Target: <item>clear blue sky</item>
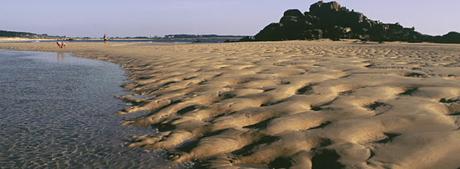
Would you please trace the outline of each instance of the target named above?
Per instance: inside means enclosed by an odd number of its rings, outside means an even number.
[[[0,0],[0,30],[7,30],[26,31],[56,35],[79,36],[101,36],[104,32],[114,36],[142,36],[184,33],[203,34],[207,33],[251,35],[255,34],[270,22],[277,22],[286,9],[299,9],[303,11],[308,10],[309,5],[317,0],[70,0]],[[434,35],[447,33],[449,31],[460,31],[460,8],[460,0],[337,0],[343,5],[351,9],[362,12],[372,19],[387,22],[398,22],[404,26],[409,27],[414,26],[420,32]]]

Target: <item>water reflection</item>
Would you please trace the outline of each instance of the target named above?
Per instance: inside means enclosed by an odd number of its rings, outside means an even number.
[[[58,52],[56,53],[57,57],[56,55],[56,60],[59,62],[64,61],[65,53],[61,52]]]

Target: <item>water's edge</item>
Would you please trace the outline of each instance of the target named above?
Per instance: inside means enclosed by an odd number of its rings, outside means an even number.
[[[100,167],[105,168],[110,166],[120,168],[164,168],[168,165],[168,168],[175,166],[165,160],[162,156],[160,152],[149,153],[142,149],[127,148],[126,145],[115,145],[126,148],[117,155],[123,158],[114,160],[113,156],[118,156],[112,154],[108,161],[92,161],[92,159],[96,159],[99,157],[94,157],[73,163],[71,162],[68,163],[64,162],[61,165],[59,161],[54,164],[49,164],[49,159],[53,161],[60,158],[60,156],[53,156],[38,160],[38,162],[26,163],[19,162],[22,160],[27,160],[34,161],[29,159],[22,159],[21,155],[18,155],[16,163],[7,157],[2,157],[10,154],[1,155],[2,149],[7,149],[7,146],[3,147],[0,147],[0,163],[2,167],[26,168],[30,167],[57,168],[65,166],[72,168],[87,167],[96,168]],[[128,83],[127,79],[128,79],[126,70],[122,68],[121,65],[109,60],[93,58],[72,53],[46,52],[7,50],[0,49],[0,53],[9,52],[16,53],[20,52],[25,53],[30,53],[48,55],[55,54],[58,61],[60,57],[67,58],[73,58],[86,59],[90,62],[102,62],[115,65],[122,70],[123,74],[124,80],[119,83],[117,87],[121,87],[124,83]],[[125,102],[123,107],[119,107],[118,110],[112,111],[110,115],[116,118],[121,119],[124,118],[115,114],[117,111],[128,106],[126,102]],[[127,127],[122,127],[125,132],[131,130],[138,130]],[[101,151],[106,151],[103,149],[99,150],[94,150],[93,154],[97,155]],[[114,141],[120,143],[119,141],[127,142],[127,140]],[[151,135],[153,130],[148,129]],[[96,136],[90,139],[98,139]],[[139,155],[139,153],[145,153],[145,155]],[[30,151],[25,151],[24,153],[30,153]],[[75,157],[70,157],[71,161]],[[130,152],[133,156],[129,156]],[[121,127],[121,124],[116,124]],[[132,93],[128,93],[130,96]],[[106,144],[112,144],[111,142]],[[110,154],[104,154],[109,156]],[[99,155],[104,155],[103,153]],[[126,88],[122,90],[126,90]],[[131,135],[135,133],[131,133]],[[82,163],[84,164],[77,164]]]

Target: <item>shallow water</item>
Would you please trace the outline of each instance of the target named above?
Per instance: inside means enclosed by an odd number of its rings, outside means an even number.
[[[120,126],[122,118],[114,113],[126,106],[122,102],[112,96],[125,93],[120,86],[125,78],[120,67],[111,63],[73,57],[69,55],[60,53],[28,52],[21,52],[0,50],[0,168],[165,168],[174,167],[160,157],[159,153],[147,152],[141,149],[130,149],[125,146],[125,140],[133,135],[151,133],[151,129],[132,128]]]

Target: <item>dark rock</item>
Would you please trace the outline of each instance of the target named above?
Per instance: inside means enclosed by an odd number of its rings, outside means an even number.
[[[436,42],[447,43],[460,43],[460,33],[456,32],[450,32],[440,37],[436,40],[435,40]]]
[[[307,29],[308,29],[311,24],[310,23],[306,21],[305,16],[298,10],[289,10],[285,12],[283,17],[281,18],[280,23],[282,28],[281,29],[284,39],[288,40],[303,39],[303,32]]]
[[[320,1],[316,3],[311,5],[310,8],[310,12],[317,15],[332,13],[336,12],[340,12],[342,9],[341,5],[338,2],[334,1],[327,3],[322,2],[324,1]]]
[[[300,10],[296,9],[292,9],[288,10],[284,12],[284,16],[288,16],[299,17],[304,17],[304,16]]]
[[[323,31],[320,29],[310,29],[308,30],[307,30],[304,32],[305,38],[306,39],[314,40],[323,38]]]
[[[320,19],[316,16],[311,14],[312,13],[306,12],[304,13],[305,19],[306,21],[312,24],[318,24],[319,20]]]
[[[272,23],[267,26],[254,37],[256,39],[254,40],[263,41],[275,41],[284,40],[281,29],[281,24],[277,23]]]
[[[425,35],[415,31],[415,28],[405,28],[398,23],[392,24],[387,24],[369,19],[363,14],[343,7],[335,1],[327,2],[320,1],[310,6],[310,11],[303,13],[296,9],[287,10],[284,14],[279,23],[273,23],[267,26],[254,37],[254,40],[259,41],[295,40],[327,38],[334,40],[338,40],[342,38],[368,40],[381,42],[386,41],[427,42],[452,43],[460,43],[460,33],[452,32],[442,36],[433,36]]]

